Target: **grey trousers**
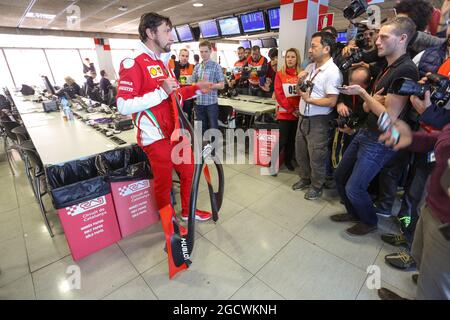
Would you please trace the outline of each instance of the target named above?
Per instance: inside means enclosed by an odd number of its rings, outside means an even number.
[[[295,146],[296,160],[299,166],[299,174],[301,179],[307,180],[311,180],[311,185],[317,189],[321,189],[325,183],[326,173],[326,167],[328,152],[328,143],[330,126],[329,121],[335,117],[331,114],[330,115],[326,115],[307,117],[300,116],[299,118],[295,142]]]
[[[416,227],[411,253],[415,261],[420,272],[419,274],[417,292],[417,299],[422,300],[450,300],[450,241],[446,240],[437,228],[443,223],[434,217],[431,210],[428,206],[424,206],[421,212],[420,217]]]

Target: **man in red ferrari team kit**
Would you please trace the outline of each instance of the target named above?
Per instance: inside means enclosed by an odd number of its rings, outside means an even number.
[[[184,86],[180,88],[173,72],[167,66],[171,45],[173,41],[171,29],[172,25],[169,18],[153,13],[147,13],[141,16],[139,28],[140,40],[140,54],[134,59],[128,58],[123,60],[120,67],[120,79],[118,85],[117,106],[120,113],[126,115],[132,115],[134,123],[137,128],[137,141],[147,155],[153,171],[156,202],[159,210],[165,207],[171,203],[170,193],[172,186],[172,172],[174,168],[180,177],[182,210],[181,214],[182,220],[187,220],[189,209],[189,202],[194,169],[194,164],[192,152],[190,163],[174,164],[171,156],[173,147],[180,141],[171,142],[171,136],[175,128],[177,110],[172,103],[171,95],[178,93],[182,106],[183,101],[195,97],[197,91],[208,92],[210,84],[205,82],[200,82],[191,86]],[[196,214],[196,220],[207,220],[211,218],[211,214],[197,209]],[[182,157],[182,150],[178,156]]]

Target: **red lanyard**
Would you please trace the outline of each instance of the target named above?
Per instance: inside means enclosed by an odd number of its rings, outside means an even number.
[[[372,94],[375,94],[377,91],[377,87],[378,85],[384,77],[389,70],[390,70],[391,66],[388,66],[381,76],[376,80],[373,86]]]

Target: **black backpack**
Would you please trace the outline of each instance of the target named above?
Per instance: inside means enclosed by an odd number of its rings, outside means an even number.
[[[35,90],[31,87],[27,85],[23,84],[22,87],[21,92],[24,96],[33,95],[35,94]]]

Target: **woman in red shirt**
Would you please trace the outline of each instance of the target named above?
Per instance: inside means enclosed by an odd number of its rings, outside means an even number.
[[[297,93],[298,76],[300,73],[301,58],[298,50],[294,48],[286,50],[285,58],[285,62],[281,70],[276,73],[274,89],[276,101],[277,101],[277,119],[279,123],[280,133],[279,151],[285,150],[285,157],[284,162],[286,166],[291,172],[295,169],[292,163],[295,151],[295,140],[298,118],[298,109],[300,97]]]

